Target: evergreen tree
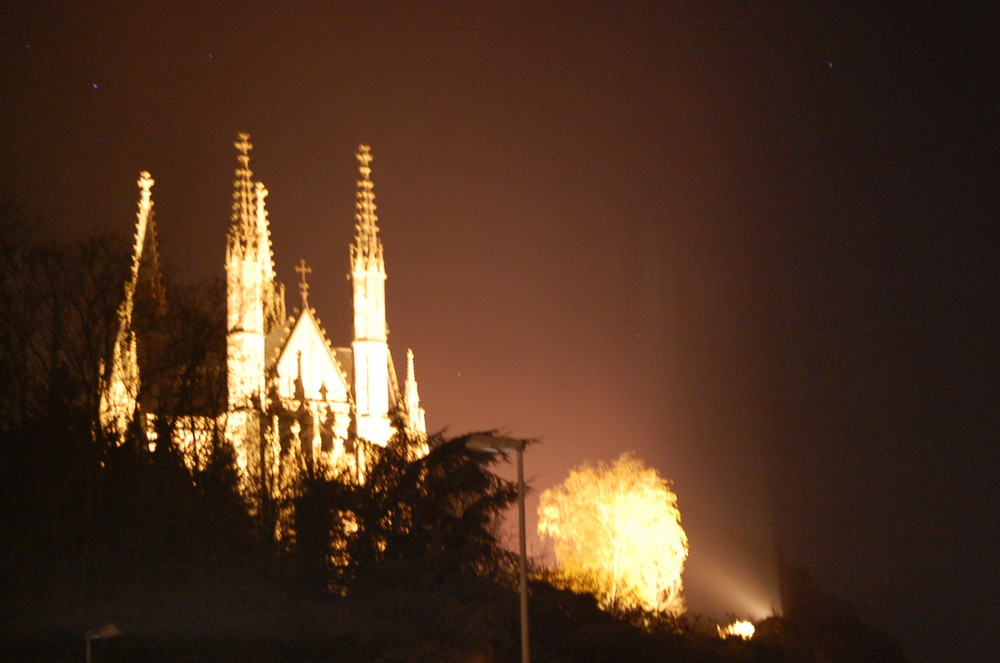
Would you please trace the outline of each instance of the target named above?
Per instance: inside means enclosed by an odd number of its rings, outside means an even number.
[[[323,566],[331,575],[331,584],[344,590],[363,587],[434,585],[450,574],[467,573],[499,578],[510,567],[511,555],[500,546],[497,531],[503,511],[517,499],[516,486],[489,471],[496,458],[466,450],[466,436],[448,440],[438,435],[430,440],[431,451],[425,456],[413,459],[410,440],[396,435],[386,447],[374,450],[363,485],[353,481],[316,479],[309,482],[296,504],[296,535],[300,554],[313,556],[312,569],[318,568],[314,556],[324,554]]]

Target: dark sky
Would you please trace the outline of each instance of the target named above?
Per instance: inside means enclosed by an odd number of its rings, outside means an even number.
[[[544,441],[529,451],[526,470],[536,491],[553,485],[584,460],[610,460],[629,449],[674,481],[691,547],[685,585],[693,611],[761,615],[777,603],[773,558],[777,544],[873,625],[900,639],[912,661],[992,660],[1000,641],[997,562],[998,396],[997,224],[998,10],[990,3],[978,11],[860,8],[844,3],[544,3],[300,3],[292,10],[239,2],[145,2],[4,8],[0,17],[0,195],[57,230],[131,232],[140,169],[151,170],[161,247],[168,271],[188,279],[221,274],[237,131],[252,133],[254,174],[265,181],[279,276],[291,284],[299,257],[313,265],[311,301],[336,345],[350,342],[347,246],[352,235],[356,144],[369,143],[387,265],[390,344],[399,363],[411,346],[430,427],[455,433],[495,427]]]

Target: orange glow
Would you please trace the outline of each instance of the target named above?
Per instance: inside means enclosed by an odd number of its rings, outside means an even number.
[[[564,483],[541,493],[539,507],[539,535],[555,540],[554,550],[561,578],[573,590],[595,592],[604,607],[637,608],[682,614],[686,608],[681,594],[683,565],[688,553],[687,537],[682,528],[675,495],[665,480],[627,452],[611,464],[584,465],[572,471]]]

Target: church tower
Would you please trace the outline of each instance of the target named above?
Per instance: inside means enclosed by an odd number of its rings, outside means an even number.
[[[268,193],[261,183],[253,183],[249,162],[250,143],[248,134],[240,133],[236,142],[238,165],[235,174],[231,222],[227,239],[226,267],[227,279],[227,366],[228,414],[226,424],[226,437],[234,446],[240,469],[258,475],[262,439],[260,426],[265,390],[265,336],[269,328],[285,317],[283,291],[275,282],[264,199]]]
[[[354,392],[358,438],[384,446],[393,433],[389,415],[390,407],[390,388],[389,377],[390,365],[386,323],[385,286],[386,275],[382,244],[378,234],[377,220],[370,166],[372,156],[368,145],[360,145],[358,155],[360,177],[356,198],[355,235],[351,250],[351,279],[353,288],[354,334],[352,349],[354,368]]]
[[[235,171],[235,175],[231,223],[227,239],[226,267],[227,279],[227,364],[228,410],[233,411],[250,407],[253,399],[262,393],[264,376],[264,333],[263,282],[255,189],[251,180],[252,176],[249,166],[249,151],[251,147],[248,134],[240,134],[236,144],[239,166]]]

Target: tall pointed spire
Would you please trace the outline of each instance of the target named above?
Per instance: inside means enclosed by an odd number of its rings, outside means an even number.
[[[161,315],[166,312],[166,293],[160,261],[154,210],[150,190],[155,182],[147,171],[141,171],[138,183],[141,192],[137,224],[137,252],[134,256],[133,273],[135,280],[135,291],[149,297],[155,312]]]
[[[386,275],[382,245],[378,235],[371,170],[372,156],[368,145],[361,145],[357,156],[361,178],[358,182],[355,219],[355,238],[351,247],[352,269],[351,276],[354,298],[354,338],[352,345],[354,364],[354,395],[358,437],[384,446],[393,434],[389,413],[391,384],[389,374],[391,364],[387,342],[385,291]]]
[[[266,277],[273,280],[274,274],[270,243],[269,227],[265,202],[268,192],[263,183],[259,181],[254,184],[255,220],[255,234],[258,241],[259,253],[258,257]]]
[[[351,248],[353,272],[372,269],[384,273],[384,262],[382,245],[378,235],[377,219],[370,165],[373,159],[369,146],[362,143],[356,156],[359,163],[359,171],[361,178],[358,182],[358,188],[356,196],[355,230],[356,230],[354,242]]]
[[[154,300],[162,309],[163,303],[162,282],[156,248],[151,189],[155,182],[148,171],[142,171],[137,184],[140,190],[130,274],[124,286],[123,298],[118,310],[118,329],[110,363],[102,385],[100,397],[100,416],[102,428],[108,433],[122,438],[135,412],[140,385],[140,379],[136,336],[134,324],[135,303],[141,277],[150,283]]]
[[[412,388],[415,393],[416,391],[416,386],[414,361],[414,357],[412,349],[407,349],[407,376],[406,380],[408,385],[406,388],[408,394],[410,390],[409,384],[412,383]]]
[[[352,269],[351,275],[354,292],[355,341],[366,340],[380,341],[384,346],[387,337],[385,310],[385,286],[386,274],[382,244],[378,234],[377,219],[370,165],[373,159],[369,146],[362,143],[356,156],[359,163],[360,178],[356,195],[355,236],[351,247]]]
[[[262,288],[265,322],[265,332],[270,332],[274,327],[282,323],[286,315],[284,292],[284,286],[277,280],[270,240],[270,231],[265,202],[268,192],[263,183],[258,181],[254,185],[254,193],[256,205],[256,222],[257,258],[263,277]]]
[[[123,314],[130,318],[134,305],[134,300],[141,279],[150,284],[150,295],[161,309],[165,303],[155,233],[151,189],[155,182],[148,171],[142,171],[137,184],[140,190],[130,276],[125,286],[125,297],[123,303]]]
[[[137,184],[140,190],[140,199],[138,204],[136,233],[132,264],[132,275],[133,283],[137,280],[142,253],[146,240],[147,229],[151,221],[153,203],[151,197],[151,189],[155,182],[148,171],[142,171]]]
[[[227,253],[227,258],[255,258],[258,235],[258,221],[255,200],[255,189],[249,164],[249,153],[252,148],[248,133],[239,133],[236,143],[238,166],[235,170],[232,210]]]
[[[426,429],[424,409],[420,405],[417,382],[415,378],[414,357],[412,349],[407,349],[407,373],[404,388],[405,405],[407,414],[407,428],[413,433],[422,434],[426,434]]]
[[[272,254],[268,216],[265,203],[268,192],[262,182],[253,182],[253,174],[250,168],[250,151],[252,147],[247,133],[240,133],[234,143],[237,153],[238,165],[234,172],[233,200],[230,226],[228,233],[226,264],[236,281],[231,286],[247,288],[242,299],[252,298],[260,300],[264,316],[264,333],[269,332],[285,319],[284,287],[277,281]],[[237,269],[237,263],[243,266]],[[245,308],[246,302],[240,305]]]
[[[228,236],[226,261],[227,279],[227,378],[230,409],[245,408],[264,393],[264,356],[265,310],[273,284],[269,278],[271,266],[268,245],[261,237],[261,228],[266,226],[266,214],[263,208],[265,189],[254,185],[249,164],[250,141],[247,133],[239,133],[236,143],[238,166],[235,170],[231,222]]]

